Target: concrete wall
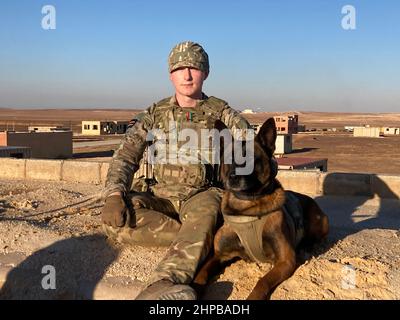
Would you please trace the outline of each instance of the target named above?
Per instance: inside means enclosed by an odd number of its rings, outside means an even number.
[[[275,153],[274,154],[278,155],[287,154],[292,152],[292,135],[284,134],[278,134],[277,137],[276,142],[275,146],[276,145]]]
[[[101,126],[101,122],[99,121],[82,121],[82,135],[99,135],[101,134],[100,130]],[[85,129],[85,126],[89,126],[89,129]],[[93,129],[93,126],[97,126],[97,129]]]
[[[374,127],[354,127],[353,136],[356,137],[379,137],[380,135],[380,128]]]
[[[7,133],[5,132],[0,132],[0,146],[7,146]]]
[[[348,196],[363,196],[383,198],[400,199],[400,175],[371,174],[353,173],[317,172],[307,172],[300,170],[295,170],[291,171],[279,171],[278,176],[279,180],[285,188],[291,190],[311,195],[325,195]]]
[[[82,161],[46,160],[32,159],[22,159],[0,158],[0,178],[11,179],[45,180],[52,181],[85,182],[83,183],[105,184],[106,179],[109,166],[109,163]],[[142,165],[140,169],[135,175],[136,178],[144,174],[144,168]]]
[[[31,148],[31,158],[50,159],[55,159],[72,158],[72,131],[66,131],[64,132],[6,132],[7,138],[7,146],[23,146]]]
[[[0,157],[15,158],[31,158],[31,149],[28,147],[6,147],[0,146]]]
[[[291,171],[279,171],[278,176],[279,180],[286,189],[295,191],[315,196],[322,195],[353,196],[364,196],[384,198],[400,199],[400,175],[378,175],[372,174],[312,172],[300,171],[293,170]],[[78,161],[48,160],[18,159],[0,158],[0,179],[32,179],[58,181],[82,182],[100,184],[104,185],[109,165],[109,163],[105,163]]]
[[[26,160],[24,159],[18,159],[0,158],[0,178],[13,179],[25,179],[26,177]]]

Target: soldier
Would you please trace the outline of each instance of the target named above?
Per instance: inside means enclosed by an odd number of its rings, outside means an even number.
[[[146,288],[138,295],[137,299],[196,299],[196,293],[189,285],[193,279],[198,266],[204,261],[211,247],[220,210],[221,190],[217,186],[218,175],[215,165],[204,163],[190,163],[185,165],[160,161],[154,165],[154,184],[144,188],[131,190],[132,183],[137,186],[139,181],[133,181],[133,175],[137,171],[144,152],[149,143],[149,133],[156,128],[170,136],[187,127],[198,132],[202,129],[213,129],[215,120],[219,119],[231,130],[250,128],[248,122],[228,106],[227,102],[214,97],[207,97],[202,90],[203,82],[209,74],[209,64],[208,55],[199,44],[188,41],[175,45],[168,58],[170,79],[175,88],[175,95],[154,104],[131,121],[118,149],[114,153],[109,169],[104,194],[105,204],[102,210],[103,227],[106,234],[120,242],[138,245],[169,246],[168,252],[154,272]],[[166,150],[171,142],[168,137],[165,142]]]

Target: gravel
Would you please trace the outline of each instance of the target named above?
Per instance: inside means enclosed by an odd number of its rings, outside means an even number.
[[[0,180],[0,298],[23,299],[133,299],[144,285],[166,252],[166,248],[131,246],[125,246],[106,239],[102,233],[100,217],[100,203],[83,206],[79,210],[65,206],[100,192],[103,186],[92,184],[19,180]],[[325,197],[317,200],[330,218],[331,230],[328,240],[310,252],[299,252],[299,257],[302,262],[292,277],[280,285],[272,295],[271,299],[400,299],[400,243],[399,202],[385,202],[375,199],[338,199]],[[204,299],[245,299],[259,278],[271,269],[270,265],[239,261],[229,266],[209,287]],[[57,276],[57,290],[43,290],[41,284],[46,274],[42,268],[47,265],[54,266]],[[352,220],[347,217],[355,213]],[[356,217],[361,217],[357,223]]]

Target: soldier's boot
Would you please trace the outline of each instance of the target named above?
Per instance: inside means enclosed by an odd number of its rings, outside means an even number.
[[[103,224],[103,231],[108,237],[118,242],[134,245],[149,246],[169,246],[176,236],[181,226],[180,222],[167,216],[160,212],[149,209],[142,208],[135,211],[136,226],[134,227],[125,226],[121,228],[116,228]]]
[[[171,281],[166,279],[162,279],[155,282],[151,284],[140,293],[136,298],[136,300],[197,300],[197,295],[195,290],[188,285],[182,284],[176,284]]]

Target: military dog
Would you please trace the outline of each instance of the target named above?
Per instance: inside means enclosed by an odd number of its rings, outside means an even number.
[[[221,175],[225,189],[221,205],[224,222],[217,232],[214,241],[214,252],[201,268],[193,282],[195,288],[202,292],[209,279],[222,271],[225,266],[234,259],[239,257],[243,259],[261,263],[268,262],[273,264],[272,269],[258,281],[247,299],[252,300],[258,300],[269,299],[271,293],[278,285],[287,279],[294,273],[297,263],[295,250],[302,244],[311,245],[323,239],[327,236],[329,228],[328,219],[314,200],[306,195],[290,191],[285,191],[275,177],[277,173],[277,164],[274,157],[275,145],[277,133],[274,119],[270,118],[262,126],[254,141],[254,169],[250,175],[236,175],[237,163],[221,164]]]

